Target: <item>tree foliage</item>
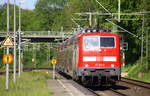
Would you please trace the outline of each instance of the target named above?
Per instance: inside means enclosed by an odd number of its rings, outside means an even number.
[[[76,13],[93,12],[106,13],[110,12],[111,13],[117,13],[118,11],[118,0],[107,0],[97,0],[98,1],[107,9],[107,11],[100,5],[94,0],[38,0],[35,6],[35,10],[30,10],[22,9],[21,15],[22,23],[22,30],[26,31],[27,30],[41,30],[45,31],[52,30],[60,31],[63,26],[64,31],[72,31],[72,28],[77,28],[77,25],[71,20],[76,18],[81,19],[88,19],[86,20],[76,20],[77,23],[82,26],[89,26],[89,15],[85,15],[81,16],[74,14]],[[127,15],[125,16],[121,16],[121,19],[137,19],[135,20],[121,20],[121,22],[116,22],[118,21],[114,20],[111,21],[120,26],[134,34],[138,36],[138,38],[132,35],[127,32],[122,33],[118,33],[124,35],[125,39],[125,41],[129,43],[129,49],[126,53],[127,63],[132,64],[136,62],[136,60],[140,59],[141,53],[141,46],[142,26],[142,16],[131,15]],[[121,0],[121,13],[133,13],[146,11],[150,11],[150,4],[149,0]],[[114,19],[118,18],[117,15],[109,16],[93,15],[92,17],[94,18],[92,22],[94,25],[94,21],[97,17],[97,21],[99,20],[100,27],[101,26],[103,26],[108,27],[113,30],[113,25],[105,20],[108,19]],[[148,33],[150,30],[150,13],[146,14],[145,13],[144,19],[145,17],[144,28],[144,56],[146,56],[146,37],[150,38],[150,34]],[[0,31],[6,31],[6,25],[7,27],[6,20],[6,14],[7,16],[6,8],[6,4],[2,5],[0,5]],[[10,30],[13,31],[13,5],[10,5]],[[18,9],[18,5],[17,7],[17,23],[18,21],[19,14]],[[149,47],[148,54],[149,52],[150,54],[150,48]],[[148,43],[148,48],[149,46],[150,47],[150,43]],[[17,25],[18,27],[18,22]]]

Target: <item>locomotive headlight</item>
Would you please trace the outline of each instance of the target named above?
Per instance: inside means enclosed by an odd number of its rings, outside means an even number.
[[[111,64],[111,67],[114,67],[114,64]]]
[[[91,33],[91,30],[87,30],[87,33]]]
[[[85,63],[85,67],[88,67],[90,65],[86,64]]]

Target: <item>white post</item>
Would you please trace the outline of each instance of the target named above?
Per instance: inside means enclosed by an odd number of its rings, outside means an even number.
[[[118,0],[118,22],[120,22],[120,0]]]
[[[53,81],[55,78],[55,64],[53,64]]]
[[[35,47],[35,68],[37,67],[37,64],[36,64],[36,47]],[[36,46],[36,45],[35,45]]]
[[[18,42],[19,54],[18,58],[19,62],[18,60],[19,64],[19,68],[18,66],[19,70],[18,68],[19,78],[20,76],[22,67],[21,69],[21,36],[20,38],[21,32],[21,8],[20,7],[22,6],[19,6],[19,44]],[[21,2],[18,4],[21,5]]]
[[[61,37],[64,37],[63,29],[63,25],[61,28]]]
[[[6,90],[10,89],[9,88],[9,64],[6,64]],[[7,36],[9,32],[9,0],[7,0]],[[7,47],[7,54],[9,54],[9,47]]]
[[[92,13],[90,13],[89,16],[89,25],[92,26]]]
[[[33,56],[34,68],[36,68],[36,47],[35,46],[37,45],[33,44]]]
[[[21,72],[23,72],[23,50],[22,48],[21,57],[21,62],[20,60],[21,64]]]
[[[48,66],[50,63],[50,44],[48,44]]]
[[[9,64],[6,64],[6,89],[9,89]],[[7,51],[8,51],[8,50],[7,49]]]
[[[144,45],[144,35],[143,37],[144,29],[144,16],[143,14],[142,25],[142,34],[141,47],[141,65],[143,62],[143,57]]]
[[[123,49],[123,57],[122,60],[123,58],[122,62],[124,68],[125,65],[125,51]]]
[[[13,61],[14,65],[13,68],[14,66],[14,77],[13,75],[14,79],[13,77],[14,82],[16,82],[16,0],[14,0],[14,55],[13,53],[14,57],[14,63]]]
[[[148,64],[149,62],[148,62],[148,56],[149,56],[149,31],[148,30],[146,30],[146,69],[148,70],[149,69],[149,64]],[[144,22],[143,22],[143,27],[144,27]],[[148,20],[148,19],[147,19]],[[145,21],[145,20],[144,21]]]

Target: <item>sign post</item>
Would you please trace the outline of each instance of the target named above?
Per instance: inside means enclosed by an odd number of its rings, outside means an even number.
[[[2,44],[2,46],[7,47],[7,53],[5,56],[4,54],[3,61],[6,65],[6,89],[9,89],[9,64],[12,63],[13,59],[12,55],[10,54],[9,53],[9,47],[15,46],[14,45],[13,41],[12,43],[12,38],[8,35],[5,39]]]
[[[13,59],[12,55],[10,54],[6,54],[5,56],[4,54],[3,61],[6,65],[6,89],[10,88],[9,87],[9,64],[12,63]]]
[[[9,89],[9,64],[6,64],[6,89]]]
[[[9,18],[10,20],[10,16],[9,11],[10,11],[9,8],[10,10],[9,5],[9,0],[7,0],[7,36],[9,33],[9,28],[10,22]],[[8,85],[9,81],[9,64],[6,64],[6,90],[10,89],[9,88],[9,83]],[[6,51],[8,55],[9,53],[9,47],[7,47],[7,51]]]
[[[53,81],[55,78],[55,66],[57,62],[57,60],[56,59],[52,59],[51,62],[52,65],[53,63]]]
[[[55,78],[55,64],[53,64],[53,81]]]

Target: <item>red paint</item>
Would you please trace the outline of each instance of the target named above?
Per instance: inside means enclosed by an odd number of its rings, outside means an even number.
[[[78,67],[85,67],[85,64],[89,64],[89,67],[111,67],[111,64],[113,64],[116,66],[114,67],[119,67],[121,66],[120,61],[120,42],[119,38],[120,39],[118,35],[117,34],[109,33],[86,33],[88,34],[84,34],[80,35],[80,40],[78,44],[80,48],[79,51],[79,58]],[[101,52],[98,52],[97,50],[89,51],[91,50],[87,51],[84,50],[82,44],[83,46],[83,37],[86,36],[92,36],[90,35],[95,36],[111,36],[115,37],[116,47],[117,48],[100,48]],[[104,61],[98,60],[100,56],[100,59],[104,57],[105,56],[113,56],[117,57],[117,61],[116,62],[110,61]],[[96,56],[98,61],[91,61],[83,62],[82,58],[85,56]],[[102,65],[100,66],[95,66],[97,65]]]
[[[112,33],[100,33],[96,32],[98,33],[87,33],[74,35],[74,37],[70,38],[67,42],[66,40],[63,44],[62,43],[58,49],[57,57],[58,63],[57,67],[58,66],[60,66],[65,69],[71,69],[69,70],[75,69],[81,67],[85,67],[86,63],[87,65],[88,63],[89,67],[111,67],[111,64],[114,64],[114,67],[121,67],[120,60],[120,39],[119,35]],[[86,36],[103,36],[114,37],[115,39],[115,48],[100,48],[96,50],[84,50],[83,47],[83,38]],[[83,61],[83,57],[85,57],[86,56],[92,56],[96,57],[96,61]],[[103,61],[104,57],[106,57],[109,56],[115,57],[117,58],[116,61]],[[100,52],[97,50],[101,50]]]

